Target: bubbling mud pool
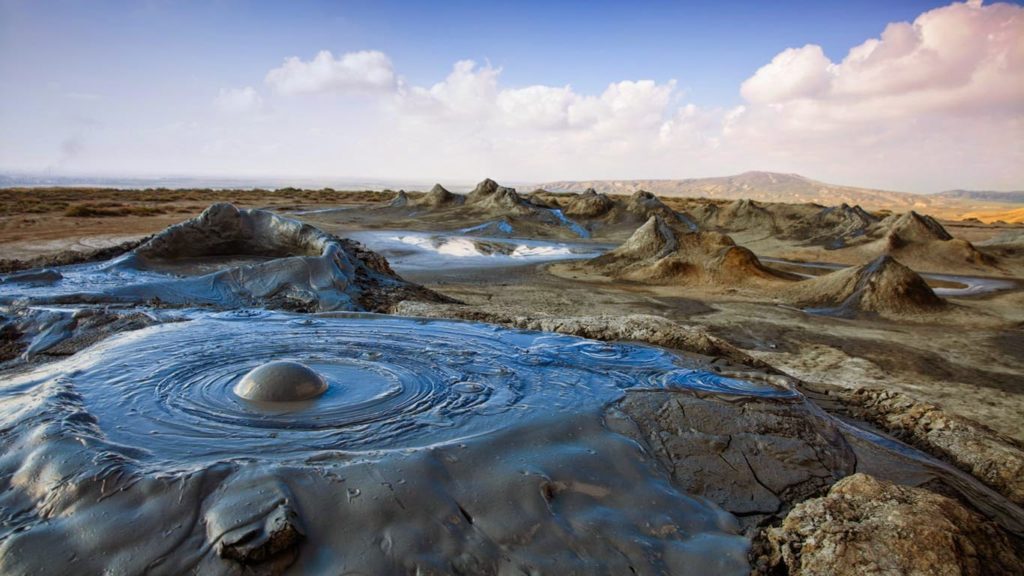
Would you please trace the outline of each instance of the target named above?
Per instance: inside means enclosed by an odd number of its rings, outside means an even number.
[[[606,409],[629,389],[659,389],[734,398],[797,399],[798,393],[760,381],[728,378],[700,368],[697,361],[651,346],[605,343],[568,336],[515,330],[483,324],[362,314],[299,315],[258,310],[186,313],[191,319],[115,335],[69,358],[44,365],[0,382],[0,476],[12,479],[0,496],[0,574],[39,574],[120,572],[236,574],[242,566],[260,566],[254,573],[631,573],[749,573],[748,544],[735,518],[710,501],[678,490],[648,453],[607,419]],[[237,392],[247,376],[262,383],[283,381],[259,373],[284,361],[293,363],[285,372],[325,384],[300,401],[255,401]]]
[[[65,362],[19,379],[18,388],[59,374],[78,395],[110,441],[146,451],[143,462],[184,465],[216,459],[245,458],[299,460],[320,450],[360,451],[415,448],[485,434],[546,414],[598,410],[629,388],[678,388],[730,394],[780,396],[793,393],[764,383],[727,378],[689,366],[676,354],[646,346],[604,343],[567,336],[511,330],[480,324],[367,315],[332,318],[299,317],[287,314],[237,312],[205,315],[188,322],[162,325],[113,338]],[[293,402],[259,402],[241,397],[235,390],[249,372],[266,363],[284,360],[302,363],[327,382],[319,397]]]

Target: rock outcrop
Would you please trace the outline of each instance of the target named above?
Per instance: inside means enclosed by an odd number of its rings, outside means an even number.
[[[942,309],[945,304],[919,275],[889,256],[880,256],[869,264],[843,269],[805,281],[786,290],[789,299],[798,306],[839,315],[851,315],[860,312],[872,312],[890,314],[931,312]]]
[[[836,483],[826,496],[801,502],[791,511],[779,527],[767,530],[769,553],[758,559],[757,569],[763,573],[784,573],[794,576],[814,575],[859,576],[864,574],[905,576],[958,575],[969,576],[1019,574],[1024,561],[998,527],[956,501],[920,488],[901,486],[862,474],[855,474]]]

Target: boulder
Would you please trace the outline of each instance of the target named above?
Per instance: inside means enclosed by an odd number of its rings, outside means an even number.
[[[768,552],[758,559],[758,570],[768,573],[787,573],[792,576],[830,575],[957,576],[1020,574],[1024,561],[1005,534],[994,524],[956,501],[921,488],[901,486],[862,474],[855,474],[835,483],[826,496],[801,502],[788,514],[780,526],[766,530]]]

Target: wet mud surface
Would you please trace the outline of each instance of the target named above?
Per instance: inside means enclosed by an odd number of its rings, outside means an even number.
[[[241,458],[300,461],[322,450],[360,451],[415,448],[489,433],[550,413],[596,410],[630,388],[681,388],[749,395],[787,395],[788,391],[763,383],[735,380],[689,366],[678,356],[651,347],[607,344],[565,336],[503,329],[481,324],[419,320],[382,316],[323,318],[245,311],[204,316],[187,322],[163,325],[112,338],[72,358],[7,381],[8,390],[45,388],[54,378],[73,389],[109,441],[146,452],[138,461],[187,468],[224,459]],[[234,389],[248,372],[270,361],[301,361],[329,383],[321,397],[301,402],[258,403],[239,396]]]
[[[61,541],[61,558],[85,569],[118,566],[130,572],[192,570],[231,574],[241,562],[316,573],[328,566],[351,566],[387,574],[412,565],[443,573],[458,569],[491,573],[507,567],[615,573],[619,569],[674,573],[690,565],[719,573],[746,573],[748,544],[733,517],[709,502],[676,490],[639,445],[605,426],[602,410],[629,389],[678,390],[749,397],[792,398],[795,392],[763,382],[732,379],[689,366],[683,357],[649,346],[616,344],[470,323],[377,316],[314,317],[254,311],[207,315],[117,335],[68,359],[47,364],[5,380],[0,395],[5,479],[0,557],[3,573],[60,573],[64,566],[45,551]],[[328,380],[327,393],[306,402],[254,404],[234,394],[233,388],[255,365],[284,356],[303,362]],[[96,548],[106,550],[103,561],[87,553]],[[432,531],[443,529],[440,544]]]

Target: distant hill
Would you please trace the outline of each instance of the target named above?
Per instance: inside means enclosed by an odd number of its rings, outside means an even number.
[[[974,218],[987,223],[995,222],[1018,223],[1016,224],[1024,223],[1024,207],[1017,207],[1019,208],[992,210],[994,209],[970,211],[963,212],[963,219]]]
[[[989,202],[993,202],[1017,204],[1024,204],[1024,191],[986,191],[964,190],[951,190],[930,195],[936,198],[971,200],[979,200]]]
[[[543,184],[541,188],[554,192],[582,191],[589,188],[608,194],[630,194],[638,190],[645,190],[665,197],[698,197],[729,200],[748,199],[767,202],[814,203],[829,206],[842,204],[859,205],[869,210],[922,211],[941,217],[955,218],[962,212],[965,205],[976,202],[993,203],[988,197],[974,197],[969,194],[993,195],[1000,202],[1024,202],[1024,198],[1018,198],[1016,193],[976,192],[948,192],[927,195],[847,186],[824,183],[796,174],[751,171],[732,176],[673,180],[617,180],[561,181]]]

